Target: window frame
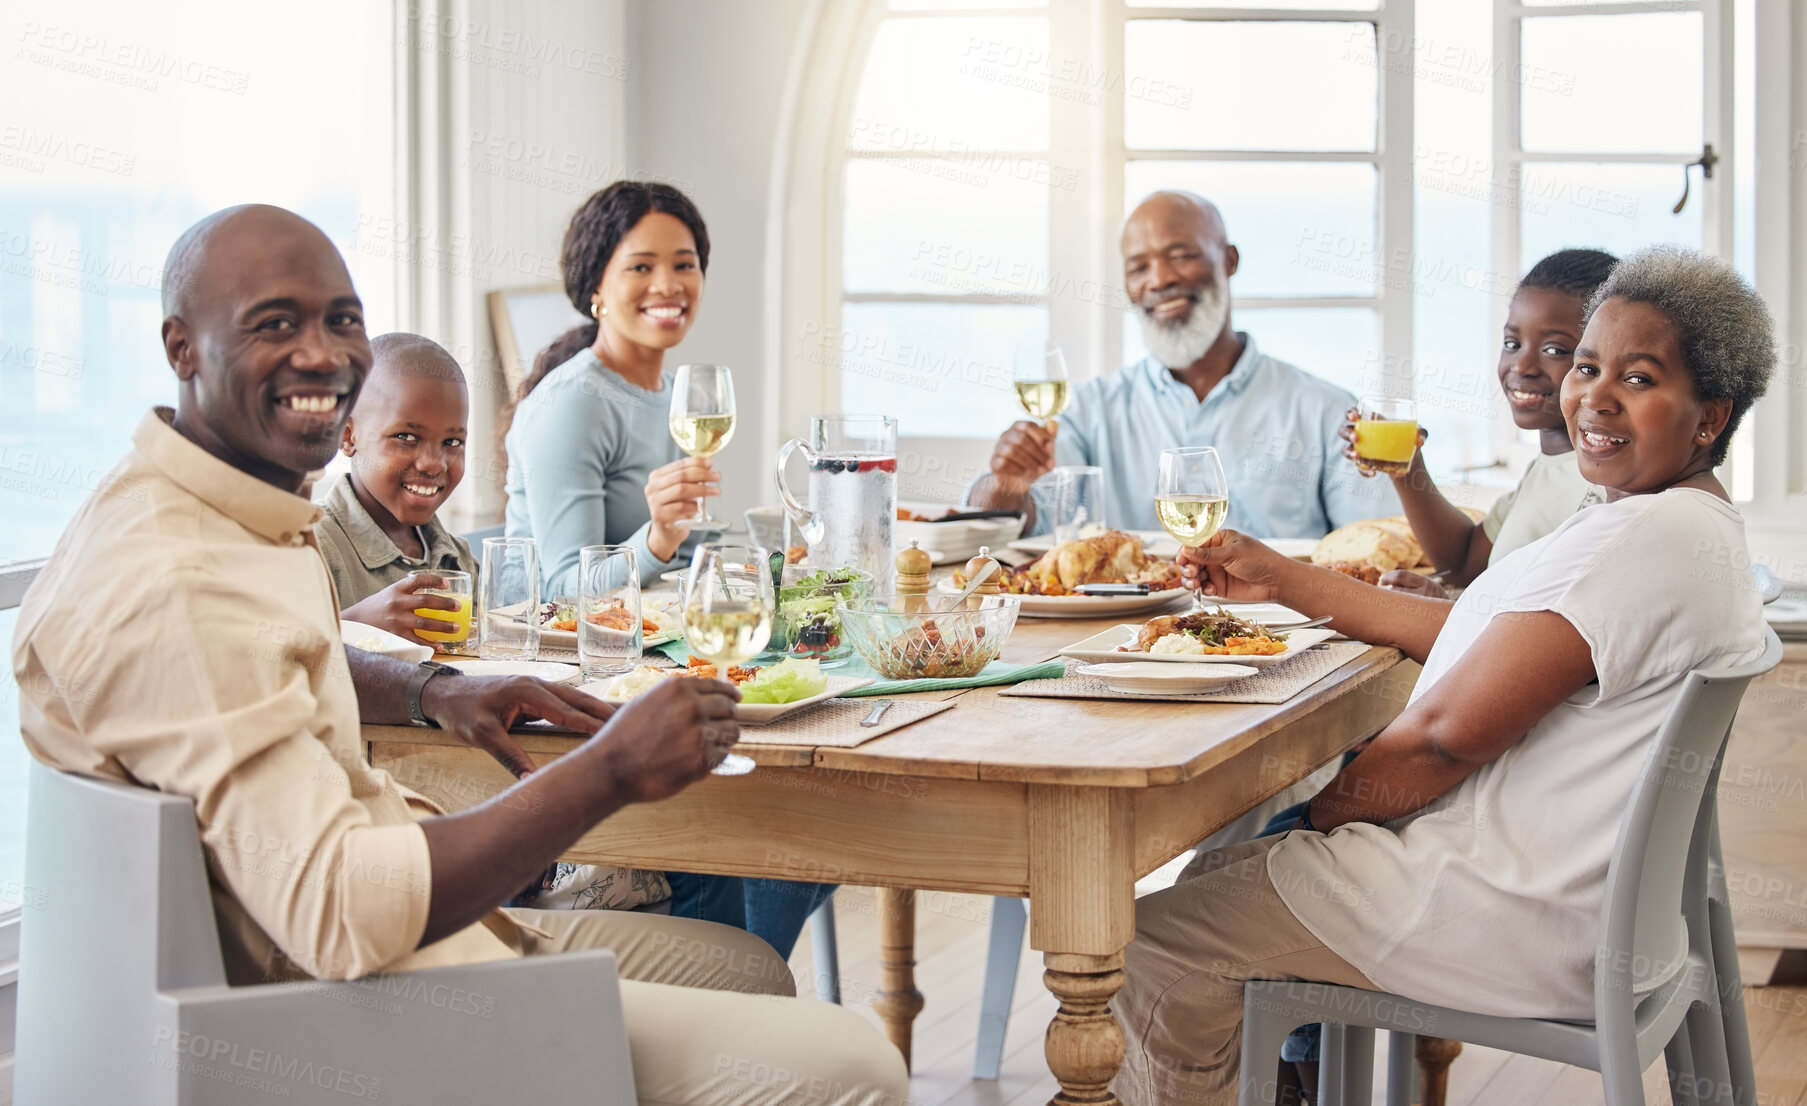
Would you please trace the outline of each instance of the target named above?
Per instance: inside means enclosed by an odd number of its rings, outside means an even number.
[[[1583,5],[1527,4],[1520,0],[1493,0],[1493,60],[1499,74],[1515,73],[1522,62],[1522,25],[1525,18],[1611,17],[1696,11],[1702,13],[1702,142],[1712,146],[1718,158],[1713,179],[1692,178],[1689,202],[1702,204],[1702,251],[1731,260],[1734,246],[1733,200],[1735,196],[1732,4],[1724,0],[1621,0]],[[1522,85],[1498,78],[1493,82],[1491,160],[1506,180],[1522,180],[1526,166],[1569,163],[1690,166],[1700,158],[1700,153],[1525,151],[1522,139]],[[1490,271],[1501,274],[1521,272],[1522,224],[1520,209],[1515,204],[1494,204],[1491,211]],[[1525,443],[1506,409],[1497,408],[1490,424],[1490,442],[1495,456],[1520,465],[1529,462],[1535,448]],[[1495,335],[1503,331],[1510,297],[1495,296],[1492,305],[1492,328]]]
[[[999,151],[1006,156],[1046,157],[1051,164],[1078,170],[1074,189],[1049,189],[1049,272],[1122,277],[1116,235],[1126,200],[1124,176],[1129,160],[1306,161],[1373,164],[1376,168],[1375,257],[1411,256],[1415,213],[1412,183],[1413,80],[1411,72],[1414,0],[1377,0],[1373,10],[1274,10],[1227,5],[1213,8],[1133,7],[1124,0],[1050,0],[1045,9],[997,8],[891,11],[882,0],[827,7],[818,19],[787,94],[788,154],[775,161],[783,213],[773,219],[782,276],[770,286],[768,309],[779,321],[773,358],[780,370],[779,422],[784,433],[802,434],[813,412],[841,409],[839,360],[822,336],[839,334],[843,302],[932,302],[1047,306],[1051,336],[1067,351],[1075,379],[1116,370],[1122,363],[1124,314],[1109,294],[1082,300],[1054,295],[947,293],[846,293],[841,272],[846,164],[872,155],[845,148],[865,61],[884,20],[956,16],[969,18],[1042,16],[1048,20],[1050,57],[1079,60],[1099,72],[1124,72],[1126,27],[1131,20],[1164,19],[1198,22],[1366,22],[1375,26],[1378,69],[1375,148],[1366,152],[1209,150],[1131,151],[1124,140],[1125,82],[1108,82],[1098,105],[1050,96],[1049,147],[1045,152]],[[990,439],[910,434],[900,435],[901,465],[937,474],[900,488],[901,498],[957,497],[984,470]],[[1409,281],[1389,281],[1378,263],[1373,296],[1237,298],[1241,308],[1352,306],[1375,310],[1379,348],[1411,348],[1415,295]],[[1385,358],[1381,389],[1403,397],[1413,394],[1408,362]],[[798,74],[817,73],[812,89]]]

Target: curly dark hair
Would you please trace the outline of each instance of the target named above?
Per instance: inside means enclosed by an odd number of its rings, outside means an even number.
[[[1618,260],[1615,256],[1602,250],[1587,248],[1570,248],[1557,251],[1538,261],[1519,282],[1518,289],[1540,289],[1553,291],[1580,299],[1585,303],[1608,277]]]
[[[589,315],[591,302],[607,266],[622,239],[648,214],[656,211],[678,218],[690,231],[695,241],[699,269],[706,274],[711,249],[705,222],[693,202],[678,189],[667,184],[642,181],[618,181],[590,196],[575,212],[563,240],[560,264],[567,296],[578,312]],[[536,356],[531,372],[523,380],[517,400],[524,398],[544,377],[582,350],[594,344],[601,325],[593,319],[562,334]]]
[[[1697,394],[1705,400],[1725,399],[1731,401],[1731,412],[1723,432],[1713,444],[1711,460],[1715,466],[1723,463],[1742,417],[1766,391],[1776,360],[1771,316],[1763,299],[1729,262],[1672,244],[1648,247],[1626,257],[1593,294],[1585,311],[1584,324],[1610,298],[1649,305],[1664,315],[1674,328]]]

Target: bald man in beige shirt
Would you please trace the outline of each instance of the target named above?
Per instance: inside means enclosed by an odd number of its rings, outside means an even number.
[[[732,688],[709,681],[676,681],[616,712],[570,689],[531,680],[453,676],[346,649],[338,637],[336,598],[312,531],[321,513],[305,496],[307,474],[328,459],[370,361],[359,304],[339,255],[316,227],[281,209],[248,206],[218,213],[183,235],[166,266],[164,346],[180,382],[178,407],[147,413],[126,457],[76,515],[23,604],[13,651],[25,743],[38,759],[63,770],[141,784],[195,800],[231,981],[337,978],[605,946],[617,951],[637,1089],[643,1103],[800,1103],[869,1106],[901,1102],[908,1083],[900,1055],[865,1021],[837,1006],[796,999],[788,967],[757,937],[707,923],[620,912],[501,911],[496,907],[597,821],[630,802],[659,800],[705,775],[735,736]],[[363,759],[359,721],[404,722],[431,721],[521,773],[532,765],[505,731],[519,717],[540,717],[595,733],[589,741],[491,801],[450,817]],[[783,1082],[749,1083],[759,1071],[787,1073]]]

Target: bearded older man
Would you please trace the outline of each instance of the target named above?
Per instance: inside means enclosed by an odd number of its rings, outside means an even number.
[[[1149,195],[1127,218],[1121,237],[1126,286],[1150,356],[1107,377],[1081,383],[1056,429],[1020,420],[999,438],[987,474],[975,481],[968,498],[977,507],[1026,510],[1032,533],[1047,530],[1050,520],[1038,481],[1058,465],[1099,465],[1107,483],[1107,519],[1115,526],[1158,531],[1153,501],[1160,453],[1165,448],[1193,445],[1217,447],[1231,486],[1227,525],[1257,537],[1316,537],[1351,521],[1393,514],[1400,510],[1393,490],[1363,478],[1342,455],[1337,432],[1354,400],[1347,392],[1259,350],[1253,337],[1232,329],[1228,282],[1240,263],[1236,246],[1229,244],[1222,216],[1212,202],[1190,193],[1165,191]]]

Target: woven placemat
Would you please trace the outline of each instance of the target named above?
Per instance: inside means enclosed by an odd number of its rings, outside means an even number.
[[[895,701],[876,725],[869,728],[858,724],[876,705],[871,700],[830,699],[770,723],[759,725],[742,724],[739,742],[747,744],[818,746],[852,748],[953,707],[954,701]]]
[[[1070,663],[1067,677],[1055,679],[1031,681],[1015,685],[1000,692],[1004,696],[1097,699],[1130,699],[1155,701],[1260,704],[1278,704],[1286,701],[1343,665],[1365,653],[1370,646],[1357,642],[1334,642],[1320,645],[1213,692],[1193,694],[1152,693],[1130,693],[1110,689],[1103,679],[1079,674],[1076,669],[1078,662]]]

